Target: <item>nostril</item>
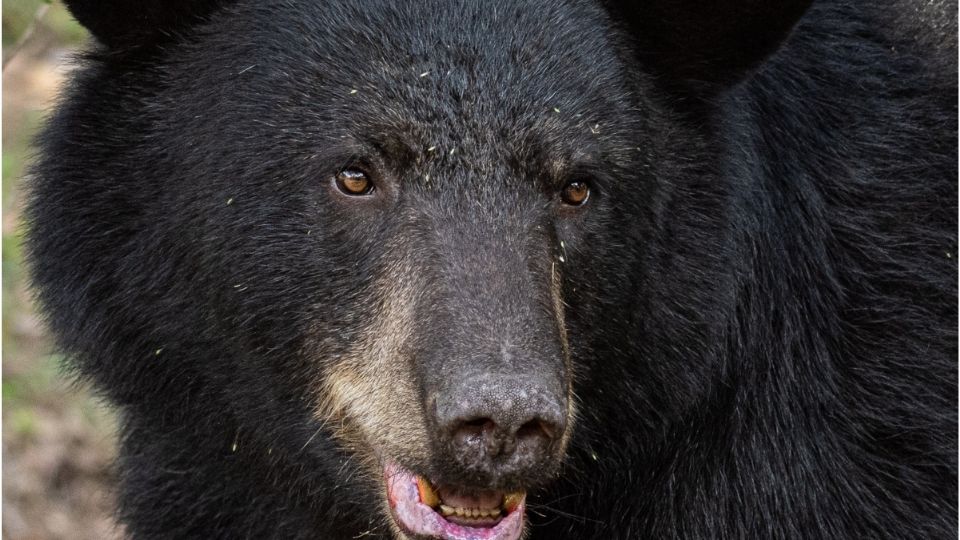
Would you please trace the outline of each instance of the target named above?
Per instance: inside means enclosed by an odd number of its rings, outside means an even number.
[[[517,440],[533,439],[543,437],[550,441],[554,439],[556,431],[555,427],[549,423],[538,419],[534,419],[523,424],[516,433]]]
[[[456,430],[458,436],[468,436],[483,437],[488,435],[496,428],[496,424],[489,418],[478,418],[472,420],[464,421],[460,423]]]
[[[484,428],[488,424],[493,424],[492,420],[485,418],[479,418],[463,422],[464,426],[471,427],[480,428]]]
[[[492,433],[496,426],[494,422],[488,418],[479,418],[475,419],[463,421],[456,424],[453,431],[454,437],[461,440],[468,439],[472,439],[489,438],[490,433]]]

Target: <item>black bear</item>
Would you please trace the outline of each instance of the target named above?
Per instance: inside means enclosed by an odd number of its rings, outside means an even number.
[[[88,381],[121,411],[119,516],[131,538],[473,539],[800,538],[952,538],[957,527],[957,90],[956,5],[950,2],[744,2],[539,0],[466,2],[183,0],[149,3],[67,0],[68,7],[95,36],[41,137],[28,214],[28,248],[38,301],[78,377]]]

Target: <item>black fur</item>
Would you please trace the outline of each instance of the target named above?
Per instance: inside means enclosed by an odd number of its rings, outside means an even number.
[[[550,226],[539,248],[562,251],[563,286],[579,416],[561,476],[531,496],[530,538],[944,538],[956,536],[957,490],[957,85],[955,4],[815,2],[784,40],[798,9],[785,16],[752,55],[741,48],[758,42],[730,38],[736,60],[713,59],[703,39],[689,54],[663,55],[688,42],[675,37],[651,46],[642,17],[615,22],[598,6],[585,2],[474,3],[290,2],[247,2],[163,15],[163,31],[134,43],[141,26],[115,28],[115,19],[77,1],[70,5],[107,45],[88,52],[42,136],[28,212],[28,250],[38,299],[77,372],[120,408],[122,422],[120,515],[134,538],[347,538],[389,535],[381,509],[382,488],[311,414],[318,366],[343,352],[375,313],[372,285],[402,235],[417,225],[417,210],[427,208],[458,226]],[[329,178],[373,138],[397,162],[382,166],[404,180],[404,212],[351,212],[330,202]],[[579,215],[559,218],[548,212],[553,190],[571,175],[589,177],[596,193]],[[310,358],[302,352],[318,342],[329,358]],[[463,239],[487,247],[488,229]],[[480,267],[496,269],[498,258],[477,257]],[[411,247],[426,268],[436,259]],[[613,6],[613,18],[634,8]]]

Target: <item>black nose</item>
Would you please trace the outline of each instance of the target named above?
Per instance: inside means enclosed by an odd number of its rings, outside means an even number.
[[[560,388],[532,378],[488,376],[478,380],[466,379],[437,398],[437,424],[451,457],[464,468],[475,474],[481,474],[490,478],[528,476],[555,459],[553,450],[564,432],[566,425],[566,397]]]

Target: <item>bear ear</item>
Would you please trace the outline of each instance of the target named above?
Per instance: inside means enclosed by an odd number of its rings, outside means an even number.
[[[605,0],[613,19],[624,23],[633,39],[641,61],[656,72],[667,76],[669,83],[694,90],[723,88],[740,80],[778,48],[810,4],[812,0]]]
[[[90,31],[97,40],[111,48],[136,46],[168,39],[172,35],[202,20],[219,6],[226,3],[226,0],[149,0],[145,1],[115,0],[65,0],[68,9],[79,22]]]

